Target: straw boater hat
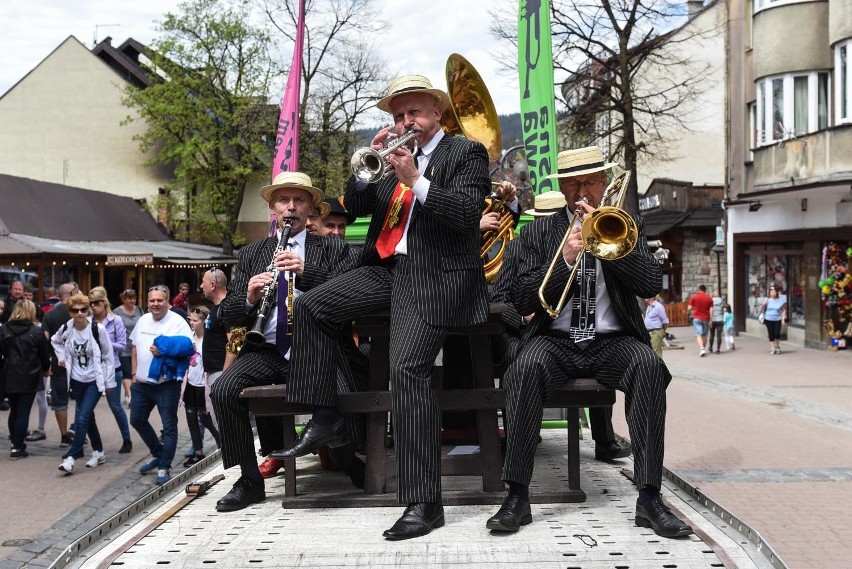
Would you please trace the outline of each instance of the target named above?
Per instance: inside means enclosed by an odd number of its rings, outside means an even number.
[[[534,208],[526,210],[525,213],[536,217],[542,217],[551,215],[561,210],[564,210],[567,204],[566,199],[562,192],[558,191],[544,192],[535,196]]]
[[[557,159],[557,173],[549,175],[545,178],[560,178],[578,176],[597,172],[612,168],[618,164],[614,163],[604,163],[602,154],[600,148],[596,146],[591,146],[583,148],[564,151],[559,153]]]
[[[335,214],[345,217],[347,226],[354,222],[356,218],[354,214],[345,209],[342,202],[344,197],[338,198],[326,198],[323,203],[328,208],[328,212],[322,216],[324,220],[328,215]]]
[[[377,107],[385,112],[392,113],[390,106],[393,98],[404,93],[415,92],[425,92],[433,95],[439,102],[442,110],[448,106],[449,102],[449,97],[445,92],[438,89],[433,88],[431,83],[426,77],[419,75],[405,75],[394,79],[388,88],[387,95],[377,102]]]
[[[269,202],[273,192],[278,189],[283,188],[292,188],[303,189],[311,194],[313,205],[321,210],[320,204],[324,198],[324,193],[320,190],[312,186],[311,178],[306,174],[299,172],[281,172],[276,176],[271,184],[260,188],[260,194],[265,201]]]

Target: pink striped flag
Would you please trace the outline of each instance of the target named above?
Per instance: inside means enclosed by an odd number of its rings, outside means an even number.
[[[276,140],[273,154],[272,181],[279,173],[287,171],[297,171],[299,164],[299,115],[304,27],[304,0],[299,0],[296,39],[287,83],[284,92],[276,135]],[[270,235],[274,235],[276,228],[274,215],[271,221]]]

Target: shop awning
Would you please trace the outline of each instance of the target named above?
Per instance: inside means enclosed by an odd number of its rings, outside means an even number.
[[[113,256],[120,260],[114,264],[131,264],[135,257],[139,264],[146,264],[142,257],[150,255],[153,261],[181,264],[191,264],[214,263],[223,265],[236,263],[236,257],[223,255],[220,248],[198,244],[167,240],[161,241],[73,241],[59,240],[20,234],[11,233],[5,236],[0,236],[0,254],[38,254],[88,256]]]

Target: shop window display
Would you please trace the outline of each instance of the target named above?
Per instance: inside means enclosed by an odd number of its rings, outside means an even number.
[[[852,242],[839,242],[834,241],[825,243],[822,252],[821,274],[819,283],[824,317],[823,325],[826,333],[826,343],[830,349],[843,349],[852,346],[852,268],[849,263],[852,259]]]

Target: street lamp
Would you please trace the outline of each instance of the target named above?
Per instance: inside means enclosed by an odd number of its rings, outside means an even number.
[[[723,244],[717,242],[710,250],[716,254],[717,262],[717,289],[721,295],[722,292],[721,263],[721,254],[725,252],[725,248]]]

